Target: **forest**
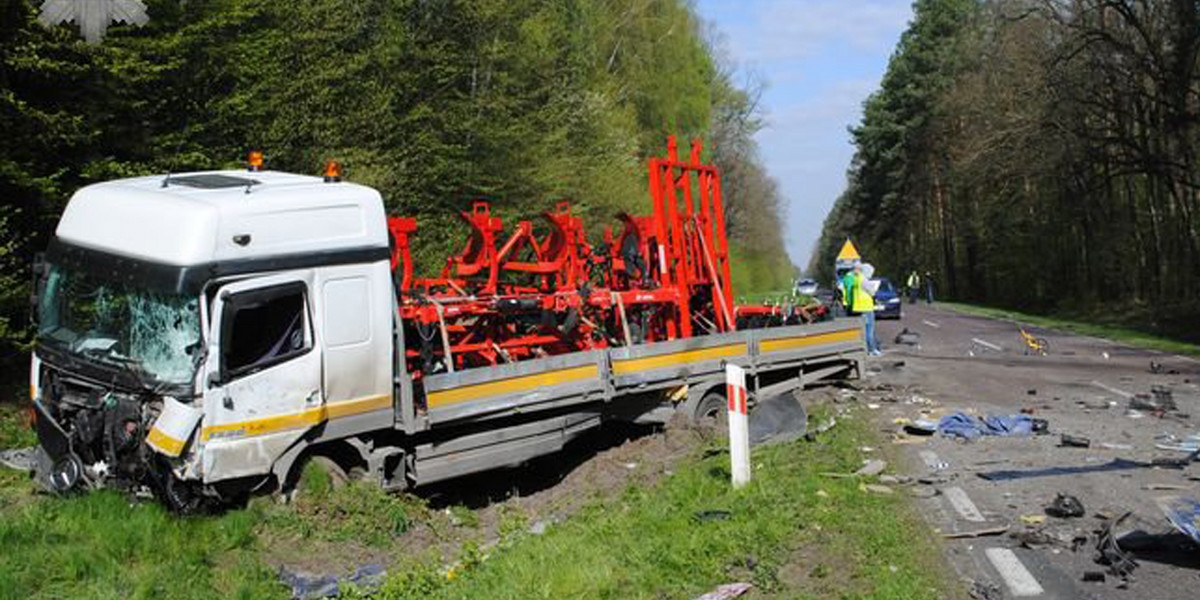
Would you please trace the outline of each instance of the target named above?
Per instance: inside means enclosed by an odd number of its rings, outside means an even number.
[[[716,37],[685,0],[310,0],[302,3],[261,0],[147,0],[149,22],[141,27],[114,25],[101,43],[88,44],[70,23],[48,28],[36,22],[40,1],[0,0],[0,299],[0,365],[15,377],[29,343],[28,282],[33,255],[44,247],[68,198],[80,186],[108,179],[156,173],[239,167],[250,149],[264,150],[269,168],[318,175],[325,159],[341,160],[349,180],[379,188],[391,212],[418,216],[418,268],[434,269],[430,256],[445,255],[462,231],[453,214],[475,198],[487,198],[505,220],[533,217],[565,197],[591,227],[612,223],[617,212],[647,210],[646,157],[663,154],[667,135],[704,139],[707,157],[721,168],[739,293],[785,288],[793,270],[782,247],[779,193],[762,165],[753,136],[764,124],[757,100],[763,84],[730,60]]]
[[[901,282],[911,270],[928,271],[942,294],[957,300],[1052,314],[1082,315],[1115,321],[1180,338],[1200,339],[1200,165],[1200,3],[1189,0],[917,0],[910,25],[897,44],[878,90],[865,101],[863,119],[851,132],[856,153],[847,175],[847,187],[827,219],[810,269],[828,278],[839,246],[850,236],[866,257]]]

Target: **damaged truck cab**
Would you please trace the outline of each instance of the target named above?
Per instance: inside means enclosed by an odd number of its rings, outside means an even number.
[[[170,504],[183,507],[205,496],[237,496],[263,484],[266,477],[282,481],[299,451],[325,437],[344,437],[391,422],[394,371],[392,328],[394,309],[385,214],[379,193],[364,186],[284,173],[228,171],[127,179],[82,188],[67,205],[41,268],[37,289],[38,331],[31,376],[37,432],[48,461],[45,482],[60,492],[83,486],[148,484]]]

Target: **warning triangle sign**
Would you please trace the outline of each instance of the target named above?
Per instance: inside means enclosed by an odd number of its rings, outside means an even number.
[[[861,258],[857,250],[848,237],[837,257],[837,261],[849,261],[860,260]]]

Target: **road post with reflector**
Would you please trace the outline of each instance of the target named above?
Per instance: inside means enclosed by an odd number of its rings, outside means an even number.
[[[745,370],[736,364],[726,364],[727,394],[732,483],[735,488],[740,488],[750,481],[751,477],[747,403],[748,395],[746,385]]]

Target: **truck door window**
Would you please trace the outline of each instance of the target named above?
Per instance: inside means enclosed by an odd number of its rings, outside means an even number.
[[[235,294],[226,298],[221,337],[221,361],[222,379],[226,380],[257,371],[307,352],[311,347],[311,337],[308,333],[305,287],[302,283],[294,283]]]

